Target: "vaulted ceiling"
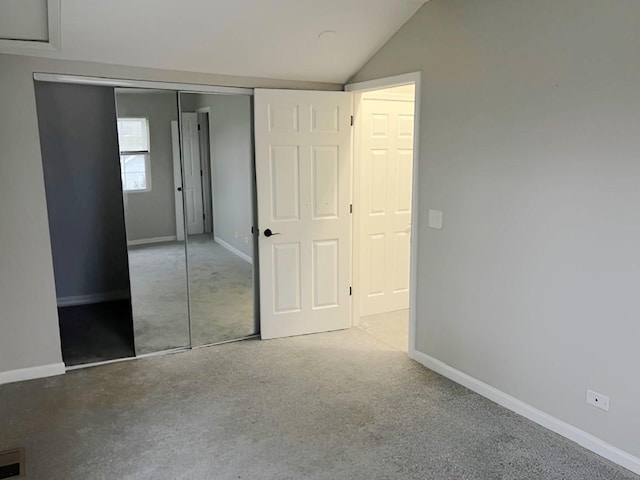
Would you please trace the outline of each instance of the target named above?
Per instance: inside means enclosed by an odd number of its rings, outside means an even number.
[[[78,0],[61,0],[61,47],[59,51],[32,53],[43,56],[117,64],[234,75],[343,83],[354,73],[407,21],[426,0]]]

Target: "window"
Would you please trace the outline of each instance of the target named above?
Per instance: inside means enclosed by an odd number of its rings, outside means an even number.
[[[151,190],[150,162],[149,133],[149,126],[147,118],[118,118],[117,123],[120,156],[121,174],[123,190],[127,192],[142,192]]]

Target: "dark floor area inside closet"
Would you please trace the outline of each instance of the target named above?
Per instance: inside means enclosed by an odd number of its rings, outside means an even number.
[[[67,366],[73,366],[116,359],[135,356],[131,305],[129,300],[121,300],[84,305],[63,307],[58,308],[63,360]]]

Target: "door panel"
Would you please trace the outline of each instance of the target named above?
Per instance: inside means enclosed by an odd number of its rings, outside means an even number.
[[[409,284],[411,217],[414,103],[413,95],[386,97],[379,92],[362,93],[360,112],[361,117],[359,137],[361,142],[360,154],[361,162],[360,212],[361,235],[358,244],[360,249],[359,296],[361,317],[409,308]]]
[[[200,145],[198,131],[198,122],[196,113],[189,112],[187,113],[182,113],[182,139],[183,161],[183,178],[185,198],[185,216],[187,220],[187,230],[188,234],[200,234],[204,233],[204,210],[202,194],[202,181],[200,155]]]
[[[271,196],[271,202],[272,214],[271,221],[275,222],[280,221],[295,220],[299,219],[300,204],[299,199],[299,150],[298,146],[272,146],[270,149],[270,154]]]
[[[351,95],[343,92],[328,92],[265,90],[257,89],[255,93],[255,121],[256,169],[258,204],[261,299],[261,334],[263,338],[270,338],[350,328],[350,250],[351,114]],[[268,237],[263,234],[267,228],[278,234]]]
[[[273,256],[273,264],[272,269],[273,275],[273,279],[272,283],[274,292],[274,313],[298,312],[301,308],[301,287],[300,283],[301,271],[300,244],[298,243],[277,244],[272,246]]]

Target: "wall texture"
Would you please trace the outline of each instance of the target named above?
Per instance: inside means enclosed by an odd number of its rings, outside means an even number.
[[[137,93],[122,93],[118,90],[116,97],[117,113],[119,117],[145,117],[149,119],[151,188],[150,192],[141,192],[125,193],[125,209],[127,236],[128,241],[161,237],[176,236],[176,230],[171,125],[171,121],[177,120],[177,93],[169,92]]]
[[[640,69],[638,65],[640,3],[634,0],[504,1],[431,0],[351,79],[355,82],[414,71],[423,71],[419,170],[419,228],[417,349],[634,455],[640,456],[640,383],[638,379],[640,324],[639,317],[640,251],[640,134]],[[585,404],[587,387],[611,397],[611,410],[607,413]],[[428,230],[425,214],[429,208],[444,210],[443,230]]]
[[[252,224],[253,149],[252,143],[251,105],[249,96],[228,95],[183,94],[183,98],[192,97],[182,105],[195,108],[210,107],[211,165],[211,174],[214,214],[214,235],[248,256],[253,258],[253,243],[250,229]]]
[[[164,81],[247,87],[321,89],[333,90],[340,89],[339,85],[179,72],[47,59],[12,55],[0,55],[0,191],[0,306],[0,373],[18,369],[61,363],[61,355],[56,306],[56,299],[36,110],[33,77],[34,72],[60,73],[131,79]]]
[[[129,289],[128,266],[115,111],[113,88],[107,87],[36,82],[35,88],[43,165],[56,287],[57,298],[124,292]]]

